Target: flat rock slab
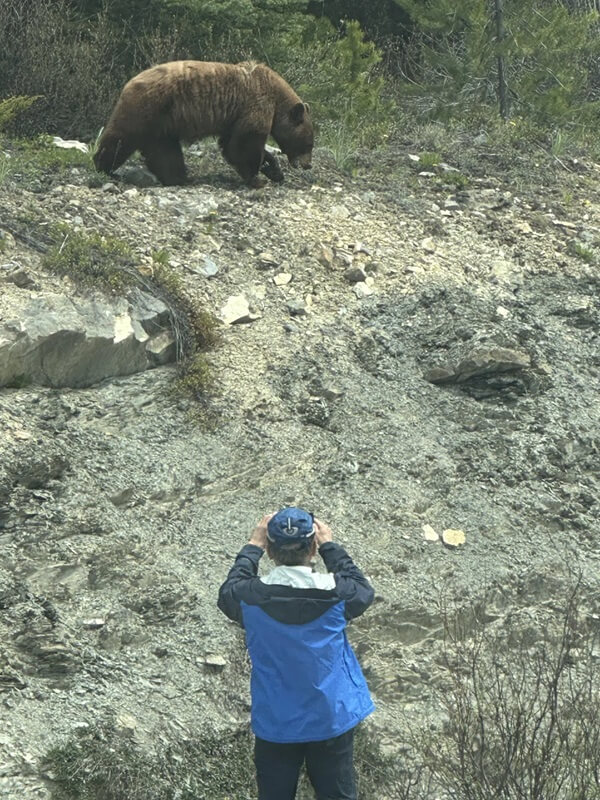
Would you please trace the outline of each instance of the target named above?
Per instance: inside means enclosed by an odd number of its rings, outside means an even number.
[[[133,290],[128,298],[72,297],[51,293],[27,294],[11,303],[11,318],[0,314],[0,387],[36,384],[54,387],[88,388],[106,378],[134,373],[175,360],[175,343],[169,324],[169,310],[163,302],[139,290]]]

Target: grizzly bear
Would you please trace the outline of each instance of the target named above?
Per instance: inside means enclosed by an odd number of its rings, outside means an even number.
[[[265,65],[252,62],[234,64],[186,60],[161,64],[141,72],[125,85],[99,140],[94,160],[97,169],[110,174],[139,149],[150,171],[166,186],[186,183],[186,171],[180,141],[189,142],[216,134],[224,157],[237,171],[248,186],[258,188],[266,182],[258,175],[261,170],[272,180],[284,180],[276,158],[265,150],[266,139],[271,134],[292,165],[310,169],[313,144],[313,128],[309,109],[281,76]]]

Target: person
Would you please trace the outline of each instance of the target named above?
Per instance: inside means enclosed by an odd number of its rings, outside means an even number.
[[[318,800],[357,800],[357,790],[353,762],[353,739],[356,726],[375,709],[366,682],[346,635],[346,622],[362,614],[373,601],[374,590],[342,546],[334,542],[330,527],[302,508],[290,507],[262,518],[239,554],[219,592],[218,606],[229,618],[243,625],[251,663],[251,724],[255,739],[254,757],[259,800],[294,800],[300,771],[304,762]],[[259,561],[265,551],[276,566],[263,578],[258,577]],[[313,571],[310,564],[318,549],[328,574]]]

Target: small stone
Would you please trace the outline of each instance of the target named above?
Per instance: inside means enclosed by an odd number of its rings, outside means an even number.
[[[111,182],[107,182],[102,185],[101,190],[103,192],[111,194],[119,194],[119,188],[116,184]]]
[[[515,230],[520,233],[525,234],[532,234],[533,230],[531,226],[527,221],[522,221],[524,222],[519,222],[515,224]]]
[[[565,220],[553,219],[552,222],[555,226],[570,230],[576,230],[578,227],[578,225]]]
[[[248,301],[244,295],[236,295],[229,298],[221,310],[221,318],[224,323],[229,325],[252,322],[261,316],[250,312]]]
[[[445,546],[452,549],[457,549],[466,543],[466,537],[464,531],[457,529],[445,529],[442,533],[442,541]]]
[[[340,204],[331,206],[330,213],[331,217],[335,219],[346,219],[350,216],[350,212],[346,206]]]
[[[420,161],[420,156],[415,154],[408,154],[409,161],[410,160],[414,162],[417,163]]]
[[[362,267],[358,266],[351,266],[344,272],[344,277],[348,282],[353,283],[364,282],[367,278],[367,273]]]
[[[439,541],[439,535],[432,526],[428,524],[424,524],[422,527],[422,534],[424,539],[429,542],[435,542]]]
[[[23,268],[18,266],[0,275],[0,278],[9,283],[13,284],[19,288],[37,288],[34,280],[28,272]]]
[[[424,379],[431,383],[441,383],[452,380],[455,376],[454,370],[448,367],[441,367],[437,366],[424,373]]]
[[[287,306],[289,313],[293,316],[305,316],[307,312],[306,304],[304,300],[296,298],[292,298],[287,301]]]
[[[273,254],[267,251],[263,251],[258,256],[258,260],[257,267],[262,270],[267,270],[279,266],[279,262],[273,255]]]
[[[156,366],[161,365],[165,365],[176,360],[176,341],[173,333],[169,330],[165,330],[150,339],[146,346],[146,351],[152,364]]]
[[[204,264],[199,271],[203,276],[208,278],[213,277],[217,275],[219,271],[219,267],[214,260],[207,256],[206,256],[204,260]]]
[[[421,248],[426,252],[432,254],[436,253],[436,247],[433,238],[429,237],[421,241]]]
[[[208,667],[214,671],[220,671],[226,666],[227,662],[223,656],[219,655],[208,655],[203,658],[199,659],[199,663],[204,665]]]
[[[502,319],[507,319],[510,315],[510,311],[506,308],[502,306],[498,306],[496,309],[495,313],[497,318]]]
[[[96,630],[102,628],[106,624],[106,620],[103,618],[89,618],[91,619],[84,620],[82,624],[84,628],[91,630]]]
[[[288,284],[292,279],[292,275],[286,272],[282,272],[277,274],[273,277],[273,281],[275,285],[279,286],[283,286]]]
[[[429,171],[422,171],[418,173],[419,178],[420,177],[425,177],[427,178],[436,177],[436,173]]]
[[[362,242],[358,241],[354,243],[353,250],[353,254],[364,254],[370,257],[371,252],[367,246]]]
[[[356,282],[352,288],[357,298],[361,299],[369,296],[375,293],[372,285],[368,284],[368,280]]]

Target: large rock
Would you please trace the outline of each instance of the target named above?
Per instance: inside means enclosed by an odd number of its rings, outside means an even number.
[[[27,294],[10,304],[12,319],[0,319],[0,387],[25,385],[32,383],[55,387],[88,387],[108,377],[131,374],[175,359],[174,338],[170,329],[168,308],[161,300],[135,289],[128,298],[72,297],[49,293],[35,295]]]

